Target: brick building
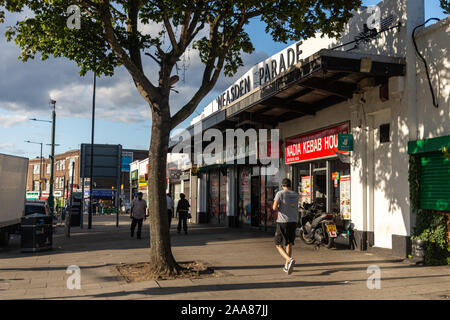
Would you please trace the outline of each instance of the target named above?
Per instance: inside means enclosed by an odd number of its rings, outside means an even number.
[[[82,188],[80,174],[80,150],[71,150],[61,154],[55,155],[54,182],[54,193],[55,201],[61,205],[67,192],[68,186],[71,182],[71,176],[72,163],[75,163],[74,177],[73,182],[75,191],[81,192]],[[41,159],[38,157],[29,161],[29,166],[27,180],[27,199],[38,199],[40,189],[41,191],[41,199],[48,199],[50,186],[50,158],[42,158],[42,170],[41,168]],[[123,194],[126,202],[129,201],[130,188],[129,187],[129,174],[131,173],[124,168],[121,174],[121,179],[123,186]],[[145,159],[148,155],[148,150],[143,150],[123,149],[123,154],[128,153],[132,153],[131,161]],[[94,189],[111,189],[112,183],[107,179],[101,179],[95,179]],[[85,188],[89,188],[89,182],[86,178]]]
[[[75,163],[74,177],[73,181],[74,185],[74,189],[81,189],[79,171],[80,173],[80,150],[71,150],[61,154],[55,155],[54,182],[54,194],[56,202],[62,201],[63,198],[67,189],[67,185],[71,183],[72,171],[71,173],[72,163]],[[41,189],[41,199],[47,199],[49,195],[50,183],[51,163],[49,158],[43,158],[41,163],[41,159],[38,157],[29,161],[29,166],[27,180],[27,198],[37,198],[38,193]],[[34,191],[34,196],[29,194]]]

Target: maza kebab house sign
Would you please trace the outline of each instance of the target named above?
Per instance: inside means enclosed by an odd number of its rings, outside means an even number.
[[[349,133],[349,126],[348,122],[340,125],[320,130],[294,137],[286,139],[286,146],[285,150],[286,158],[285,164],[289,164],[306,161],[334,157],[338,149],[338,134],[343,133]],[[340,151],[340,153],[347,154],[348,150],[344,152]]]

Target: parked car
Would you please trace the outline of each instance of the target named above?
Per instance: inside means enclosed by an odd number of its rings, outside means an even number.
[[[50,209],[46,200],[27,200],[25,206],[25,216],[36,213],[47,215],[51,214],[50,213]]]

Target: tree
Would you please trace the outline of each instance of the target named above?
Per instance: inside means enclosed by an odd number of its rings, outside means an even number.
[[[444,13],[449,14],[450,14],[450,0],[441,0],[440,2],[441,6],[444,10]]]
[[[99,75],[112,75],[116,66],[123,65],[130,74],[139,93],[148,104],[152,113],[151,141],[149,151],[149,192],[151,265],[154,273],[170,275],[178,273],[179,268],[171,252],[165,193],[166,164],[170,131],[191,115],[200,102],[213,88],[222,71],[228,76],[233,75],[242,64],[241,53],[251,53],[254,49],[249,36],[243,28],[253,18],[260,18],[266,25],[266,32],[271,34],[274,40],[285,42],[310,37],[319,31],[329,36],[337,37],[352,14],[351,11],[360,6],[361,0],[269,0],[265,1],[247,0],[218,0],[214,1],[198,0],[80,0],[76,1],[70,0],[0,0],[0,6],[11,12],[18,12],[26,8],[33,12],[34,17],[20,21],[6,32],[7,39],[15,41],[22,49],[20,58],[24,61],[35,57],[38,52],[44,60],[50,56],[67,58],[76,62],[82,75],[91,70]],[[169,97],[178,77],[173,75],[175,66],[189,46],[196,48],[204,65],[202,81],[198,89],[179,111],[170,116]],[[81,30],[71,30],[66,24],[68,18],[67,7],[77,4],[81,12]],[[152,82],[144,73],[142,61],[145,55],[157,65],[159,74],[157,82]],[[163,31],[153,34],[143,34],[137,26],[141,24],[158,23],[164,26]],[[166,35],[170,41],[170,47],[164,47],[163,39]]]

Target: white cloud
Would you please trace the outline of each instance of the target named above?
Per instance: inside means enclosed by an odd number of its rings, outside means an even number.
[[[7,128],[9,128],[16,125],[27,121],[28,118],[27,115],[11,115],[1,114],[0,117],[0,127]]]
[[[0,152],[8,154],[10,154],[22,156],[26,154],[25,151],[21,150],[22,149],[17,149],[15,144],[13,143],[0,143]]]

